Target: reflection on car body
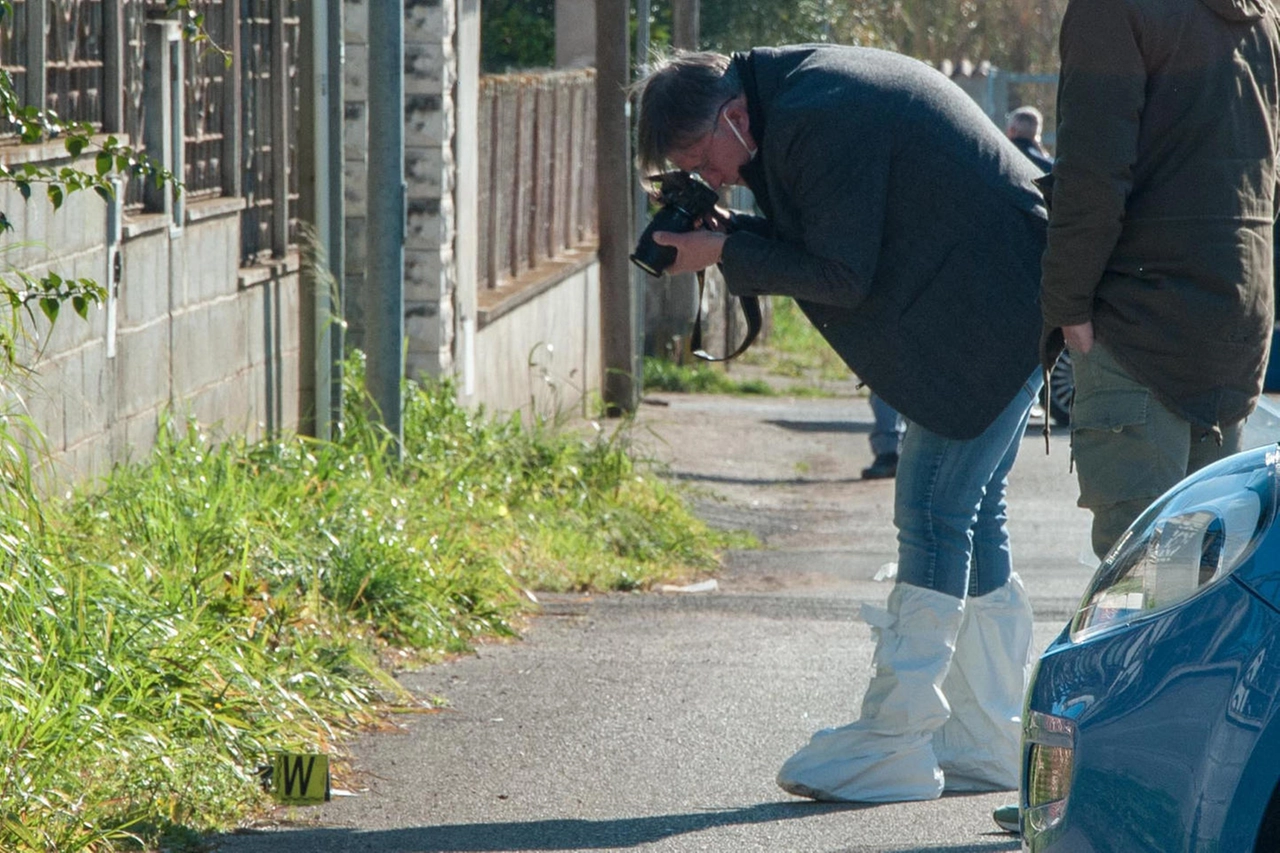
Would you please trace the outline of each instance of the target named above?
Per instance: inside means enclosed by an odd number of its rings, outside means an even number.
[[[1272,445],[1232,456],[1190,476],[1146,510],[1101,564],[1073,620],[1041,657],[1029,691],[1024,719],[1022,806],[1024,849],[1032,851],[1280,851],[1280,563],[1280,446]]]

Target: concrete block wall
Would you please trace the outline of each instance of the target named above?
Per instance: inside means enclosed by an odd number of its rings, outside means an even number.
[[[453,0],[405,0],[405,164],[408,189],[405,282],[407,373],[410,377],[450,375],[453,371],[454,293],[457,285],[454,249],[456,222],[454,211],[455,171],[454,144],[454,89],[457,78],[457,60],[453,46],[457,12]]]
[[[367,241],[368,111],[368,3],[364,0],[343,0],[344,53],[343,74],[344,122],[343,150],[344,155],[344,180],[343,184],[345,223],[344,303],[342,309],[347,322],[346,343],[348,347],[359,348],[363,347],[363,322],[360,304],[360,295],[365,285],[368,258]]]
[[[451,375],[453,364],[457,270],[454,255],[456,224],[454,213],[455,170],[453,101],[458,69],[453,44],[457,14],[454,0],[405,0],[405,78],[404,131],[407,208],[404,293],[407,352],[406,372],[410,377]],[[367,4],[362,0],[348,0],[345,4],[345,190],[347,227],[346,304],[350,344],[359,347],[364,336],[358,296],[366,284],[367,234],[365,198],[368,169],[368,58]]]
[[[547,417],[562,413],[587,414],[582,405],[598,400],[601,385],[599,265],[593,262],[578,265],[577,270],[514,309],[483,322],[477,337],[477,349],[485,354],[477,366],[475,402],[490,410],[517,411]]]
[[[34,337],[19,350],[19,362],[34,368],[29,375],[15,375],[7,403],[27,410],[44,435],[49,462],[46,485],[51,489],[103,475],[116,463],[142,459],[153,447],[161,414],[167,410],[180,420],[190,414],[217,434],[243,434],[254,440],[271,431],[296,429],[307,402],[302,400],[299,315],[300,286],[297,258],[286,258],[266,267],[240,268],[240,199],[225,199],[188,202],[186,223],[173,231],[166,216],[149,214],[126,219],[121,249],[122,274],[116,307],[115,354],[108,354],[108,310],[93,307],[86,323],[67,307],[53,328],[41,317],[27,326]],[[0,185],[0,204],[16,225],[6,242],[31,244],[7,251],[6,264],[37,276],[52,270],[65,277],[90,277],[107,286],[107,205],[93,193],[76,193],[56,212],[41,198],[25,203],[11,187]]]
[[[457,58],[454,47],[457,14],[454,0],[405,0],[405,163],[408,192],[408,215],[405,251],[406,373],[411,377],[436,377],[450,375],[454,372],[455,294],[457,286],[457,267],[454,256],[456,232],[454,196],[456,184],[454,91],[458,76]]]
[[[542,289],[535,299],[520,298],[496,320],[490,310],[477,310],[479,240],[475,230],[476,151],[480,132],[478,111],[479,9],[475,0],[405,0],[405,177],[408,190],[404,294],[407,353],[406,374],[412,378],[457,377],[460,399],[503,411],[524,409],[529,402],[528,359],[531,347],[551,343],[557,370],[570,363],[574,381],[593,393],[600,388],[598,294],[587,294],[583,288],[598,287],[594,267]],[[374,131],[367,123],[367,0],[346,0],[345,133],[346,262],[345,275],[349,346],[360,347],[363,326],[358,307],[367,264],[365,203],[368,135]],[[584,313],[589,298],[596,314]]]

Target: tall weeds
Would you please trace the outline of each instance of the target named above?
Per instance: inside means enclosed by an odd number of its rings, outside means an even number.
[[[349,363],[348,407],[340,439],[328,443],[290,436],[252,444],[232,438],[217,441],[193,422],[167,422],[151,457],[61,501],[39,501],[31,491],[27,459],[4,456],[0,529],[0,849],[18,851],[104,851],[191,840],[198,832],[233,822],[263,801],[253,770],[275,750],[299,748],[330,750],[397,692],[379,657],[391,647],[420,655],[463,650],[480,637],[511,635],[527,589],[632,588],[710,568],[725,539],[697,522],[663,483],[640,472],[621,432],[582,436],[463,410],[448,387],[407,388],[404,461],[392,463],[382,428],[366,417],[359,359]],[[0,421],[0,450],[10,443]]]

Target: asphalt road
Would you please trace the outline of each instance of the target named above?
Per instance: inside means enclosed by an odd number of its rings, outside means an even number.
[[[280,809],[270,825],[213,840],[223,853],[586,850],[705,851],[1014,851],[1018,841],[997,831],[988,815],[1011,794],[946,796],[940,801],[872,806],[815,804],[788,796],[772,782],[779,765],[817,729],[852,721],[869,677],[872,647],[869,627],[855,619],[862,601],[883,602],[891,583],[873,579],[895,557],[891,482],[860,482],[859,470],[869,462],[870,409],[863,397],[813,399],[654,395],[641,407],[634,438],[693,490],[699,513],[716,525],[755,531],[765,548],[728,554],[715,592],[547,597],[522,642],[482,647],[477,654],[402,677],[414,692],[447,700],[447,710],[405,718],[398,730],[364,736],[353,746],[353,793],[320,807]],[[1028,587],[1037,613],[1036,638],[1042,648],[1060,631],[1093,571],[1079,559],[1087,547],[1088,514],[1076,507],[1065,430],[1053,435],[1049,455],[1034,423],[1010,480],[1010,519],[1015,565]]]

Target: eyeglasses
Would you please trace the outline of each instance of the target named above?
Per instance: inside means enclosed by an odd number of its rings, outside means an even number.
[[[716,111],[712,129],[707,138],[702,157],[696,167],[688,171],[701,175],[707,169],[715,136],[718,132],[721,123],[720,120],[724,110],[734,99],[736,95],[725,100]]]

